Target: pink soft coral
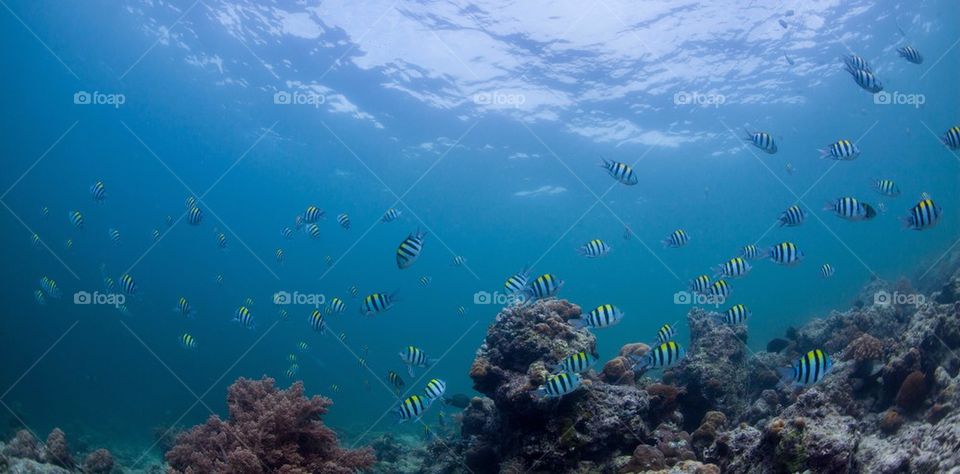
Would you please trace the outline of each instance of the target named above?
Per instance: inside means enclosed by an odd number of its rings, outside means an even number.
[[[295,382],[287,391],[275,388],[273,379],[265,377],[259,381],[240,378],[229,387],[227,400],[229,416],[226,421],[212,415],[207,422],[179,435],[174,446],[166,455],[172,473],[215,473],[226,472],[242,474],[250,473],[277,472],[287,474],[313,473],[350,474],[373,465],[375,459],[371,449],[347,450],[341,448],[336,433],[322,424],[320,418],[332,403],[329,399],[317,396],[307,399],[301,382]]]

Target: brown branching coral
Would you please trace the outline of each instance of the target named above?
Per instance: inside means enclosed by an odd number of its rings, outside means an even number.
[[[301,381],[284,390],[275,389],[273,379],[266,377],[259,381],[240,378],[229,388],[227,397],[229,416],[226,421],[212,415],[205,423],[177,436],[176,444],[166,455],[171,473],[202,472],[221,472],[244,473],[277,472],[288,474],[326,473],[331,474],[347,474],[370,467],[375,460],[371,449],[345,450],[340,447],[336,433],[325,426],[320,419],[332,403],[329,399],[316,396],[306,398]]]

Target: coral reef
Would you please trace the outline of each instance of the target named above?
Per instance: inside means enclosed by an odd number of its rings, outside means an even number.
[[[371,466],[374,462],[373,449],[345,450],[340,447],[336,433],[325,426],[320,419],[332,403],[329,399],[316,396],[309,398],[305,397],[302,383],[297,382],[284,391],[275,388],[273,379],[265,377],[260,380],[239,379],[230,386],[227,397],[228,413],[227,421],[211,415],[207,422],[177,436],[175,446],[165,455],[172,473],[228,472],[239,473],[279,472],[291,474],[298,473],[325,473],[348,474]]]
[[[60,428],[54,428],[48,435],[45,443],[41,444],[37,438],[28,430],[21,430],[6,444],[0,443],[0,472],[18,474],[73,474],[77,473],[92,474],[109,474],[113,472],[114,466],[112,455],[105,449],[99,449],[88,454],[82,467],[77,465],[74,460],[74,454],[69,447],[65,433]]]
[[[589,331],[575,328],[566,321],[580,316],[580,308],[563,300],[538,301],[530,306],[506,308],[498,314],[475,358],[471,371],[475,389],[484,394],[484,398],[474,398],[465,411],[458,449],[462,452],[466,466],[476,473],[500,472],[501,465],[539,472],[592,472],[609,469],[630,456],[650,430],[645,417],[649,410],[648,394],[631,383],[619,384],[630,370],[624,362],[614,377],[608,369],[601,376],[592,371],[585,375],[584,387],[559,399],[541,399],[535,395],[536,388],[544,382],[550,368],[565,356],[578,351],[594,352],[595,338]],[[624,350],[642,353],[648,349],[645,345],[632,345]]]

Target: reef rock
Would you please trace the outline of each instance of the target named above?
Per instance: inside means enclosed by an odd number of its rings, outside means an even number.
[[[564,300],[549,299],[528,306],[504,308],[497,316],[476,356],[471,371],[475,389],[488,397],[473,400],[464,415],[461,449],[464,453],[466,465],[476,473],[496,473],[506,466],[538,472],[573,472],[584,469],[607,469],[631,455],[648,431],[645,419],[649,405],[647,393],[630,384],[618,385],[608,382],[608,377],[584,374],[583,387],[561,398],[540,398],[534,394],[557,363],[564,357],[578,351],[595,352],[595,338],[588,330],[575,328],[567,321],[580,316],[580,308]]]

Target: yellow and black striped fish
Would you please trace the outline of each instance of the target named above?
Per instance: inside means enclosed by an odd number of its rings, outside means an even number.
[[[570,355],[561,360],[554,368],[554,372],[580,373],[585,372],[596,362],[596,357],[585,351],[581,351]]]
[[[393,307],[396,300],[397,291],[390,294],[384,293],[374,293],[369,295],[364,298],[363,303],[361,307],[361,311],[363,315],[372,316],[386,311]]]
[[[422,414],[428,409],[431,403],[431,399],[417,395],[412,395],[412,396],[404,400],[401,404],[395,411],[399,419],[399,423],[402,423],[412,419],[419,419]]]
[[[408,235],[399,245],[396,252],[396,261],[399,269],[405,269],[411,266],[418,258],[422,250],[424,241],[426,234],[418,228],[416,232]]]
[[[923,199],[915,206],[910,210],[910,214],[902,219],[905,226],[914,230],[922,230],[934,227],[939,221],[942,214],[942,210],[939,206],[935,204],[933,200],[928,197]]]
[[[631,358],[635,363],[634,370],[641,370],[670,367],[676,364],[683,359],[686,353],[684,349],[677,343],[672,341],[661,344],[650,351],[643,357],[631,356]]]
[[[832,366],[832,361],[830,357],[820,349],[816,349],[810,351],[805,354],[795,363],[791,367],[778,369],[782,379],[785,381],[800,385],[806,385],[815,383],[823,379],[829,371]]]
[[[564,372],[556,375],[550,376],[546,379],[545,383],[537,389],[537,395],[541,397],[561,397],[574,391],[582,385],[582,377],[576,373],[568,373]]]

